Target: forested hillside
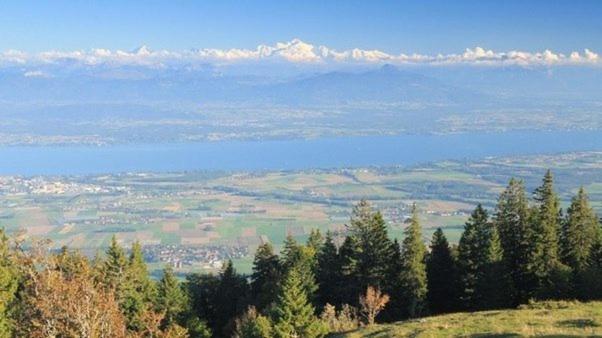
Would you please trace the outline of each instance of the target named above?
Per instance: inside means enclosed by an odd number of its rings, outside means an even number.
[[[569,208],[561,211],[552,176],[549,171],[530,199],[521,180],[512,179],[500,195],[495,210],[488,210],[477,204],[457,245],[450,245],[441,229],[437,230],[426,245],[416,207],[408,220],[403,241],[391,240],[382,214],[365,201],[357,202],[344,232],[322,234],[314,230],[305,244],[298,243],[289,235],[280,253],[275,253],[270,243],[263,243],[256,252],[252,274],[247,277],[236,272],[231,262],[226,263],[219,274],[188,274],[179,279],[168,266],[159,281],[150,279],[139,243],[127,250],[120,246],[115,237],[106,252],[90,259],[68,248],[53,253],[45,240],[23,241],[18,234],[9,239],[3,233],[0,246],[0,336],[47,337],[317,337],[353,330],[379,322],[391,322],[454,312],[515,308],[535,300],[602,300],[602,228],[583,188],[574,196]],[[438,317],[452,327],[461,315]],[[407,334],[404,328],[399,328],[399,335]]]

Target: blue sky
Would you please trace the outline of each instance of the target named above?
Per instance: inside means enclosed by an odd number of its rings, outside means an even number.
[[[183,50],[193,48],[254,48],[259,44],[266,44],[298,38],[319,45],[340,49],[360,48],[381,50],[393,53],[424,53],[428,54],[460,52],[469,47],[480,46],[496,50],[515,50],[537,51],[548,49],[565,53],[586,48],[602,52],[602,1],[412,1],[173,1],[58,1],[3,1],[0,5],[0,50],[15,49],[30,52],[100,48],[129,50],[141,45],[147,45],[154,49]]]

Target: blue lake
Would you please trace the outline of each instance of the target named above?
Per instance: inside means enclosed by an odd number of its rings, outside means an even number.
[[[573,151],[602,151],[602,132],[591,131],[559,132],[522,131],[499,133],[473,133],[442,135],[413,135],[324,138],[307,140],[257,141],[229,141],[194,143],[121,145],[102,147],[75,146],[67,147],[32,147],[26,146],[0,147],[0,174],[36,175],[40,174],[59,175],[109,173],[139,171],[246,170],[293,170],[298,169],[398,165],[408,165],[450,159],[459,160],[498,156],[545,154]]]

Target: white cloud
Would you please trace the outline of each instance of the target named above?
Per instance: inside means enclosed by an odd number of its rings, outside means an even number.
[[[547,50],[540,52],[515,51],[499,52],[480,47],[468,48],[462,53],[429,55],[421,54],[393,54],[378,50],[353,49],[340,51],[324,46],[318,46],[296,39],[286,42],[279,42],[273,45],[260,45],[255,49],[213,49],[209,48],[185,51],[152,50],[145,46],[132,51],[100,49],[73,51],[69,52],[51,51],[35,54],[30,54],[13,50],[0,53],[0,65],[13,64],[54,64],[69,62],[85,65],[137,65],[155,67],[203,62],[237,63],[242,61],[259,62],[278,60],[293,63],[358,63],[362,64],[381,63],[406,64],[431,64],[435,65],[458,64],[491,65],[600,65],[602,61],[597,53],[587,49],[582,52],[574,51],[567,55]]]
[[[24,73],[23,74],[24,77],[36,77],[45,78],[50,76],[44,72],[39,70],[34,70],[36,71],[28,71]]]

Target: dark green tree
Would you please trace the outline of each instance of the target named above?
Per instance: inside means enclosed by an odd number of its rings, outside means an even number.
[[[598,269],[602,269],[602,227],[598,226],[597,232],[595,240],[592,246],[588,260],[588,265]]]
[[[123,296],[122,307],[129,329],[136,331],[142,329],[143,325],[141,318],[145,311],[152,307],[156,297],[156,290],[154,282],[150,279],[147,268],[139,242],[134,242],[132,246],[127,266],[125,287],[123,291]]]
[[[261,311],[275,301],[275,295],[274,290],[277,290],[281,279],[282,270],[278,256],[274,253],[272,245],[269,242],[264,244],[260,245],[256,251],[253,264],[253,271],[251,277],[251,282],[250,286],[252,299],[257,309]]]
[[[489,221],[489,217],[487,212],[480,203],[475,209],[466,223],[458,245],[458,268],[459,278],[460,300],[463,307],[468,310],[477,310],[482,295],[478,295],[477,288],[478,283],[484,276],[485,268],[490,262],[489,254],[492,235],[493,226]]]
[[[301,245],[295,240],[293,236],[289,234],[286,238],[281,250],[280,254],[281,258],[281,264],[286,271],[296,265],[300,259],[301,255]]]
[[[534,215],[534,225],[532,244],[532,252],[533,270],[537,279],[539,289],[546,289],[550,287],[552,282],[552,275],[559,265],[558,235],[560,232],[560,201],[554,189],[552,172],[548,170],[543,179],[542,185],[535,190],[534,197],[536,204]]]
[[[215,318],[215,325],[214,334],[221,335],[225,337],[230,337],[234,331],[234,319],[243,313],[249,304],[249,286],[245,278],[237,273],[233,266],[232,261],[228,260],[225,264],[219,276],[219,281],[214,298]]]
[[[581,187],[576,195],[572,200],[570,207],[568,208],[566,217],[563,223],[561,238],[562,259],[565,264],[573,268],[576,273],[584,270],[588,265],[589,258],[597,239],[599,228],[597,216],[589,203],[588,197],[583,187]]]
[[[591,249],[588,261],[588,265],[585,271],[581,272],[578,277],[578,286],[582,290],[578,290],[577,295],[580,298],[586,300],[597,300],[602,299],[602,283],[600,282],[602,279],[602,229],[598,228],[596,239]]]
[[[104,284],[109,287],[114,289],[119,297],[122,297],[122,292],[125,287],[125,283],[128,267],[128,260],[124,249],[118,243],[115,235],[113,234],[110,245],[106,252],[106,257],[104,261],[102,275]]]
[[[101,267],[100,275],[104,286],[114,291],[115,297],[126,320],[126,326],[131,330],[136,330],[140,324],[139,320],[138,304],[142,304],[142,299],[137,299],[137,295],[133,292],[134,286],[130,279],[129,261],[125,251],[122,246],[118,243],[115,235],[113,235],[108,249],[107,249],[104,261]]]
[[[369,285],[379,289],[386,287],[385,283],[387,276],[390,258],[392,254],[392,243],[388,236],[386,224],[380,212],[374,210],[367,201],[363,200],[354,206],[350,223],[349,230],[354,239],[357,244],[355,255],[356,255],[356,269],[355,273],[357,277],[360,290],[365,290]]]
[[[480,267],[475,286],[475,290],[474,309],[495,309],[508,307],[512,305],[512,300],[507,297],[514,293],[512,287],[512,282],[506,270],[506,266],[503,260],[503,251],[497,229],[491,225],[487,242],[484,248],[486,255],[485,260],[485,264]]]
[[[316,255],[320,250],[321,248],[324,243],[324,238],[321,233],[319,229],[312,229],[309,236],[307,240],[306,247],[310,248]]]
[[[182,320],[182,316],[188,310],[188,300],[185,293],[180,284],[171,267],[169,266],[163,270],[163,275],[158,284],[156,307],[157,311],[164,313],[164,317],[161,326],[165,328]]]
[[[354,236],[347,236],[339,249],[339,260],[341,276],[339,295],[342,303],[355,306],[358,302],[358,296],[362,291],[360,281],[356,272],[358,269],[359,249],[356,237]]]
[[[404,293],[401,275],[403,268],[400,243],[395,238],[392,245],[392,253],[388,265],[388,276],[386,280],[386,285],[383,291],[386,294],[390,295],[390,300],[385,308],[379,316],[383,320],[388,322],[401,320],[406,312],[404,301]]]
[[[315,278],[316,254],[313,248],[298,244],[290,234],[286,239],[281,255],[282,266],[285,273],[292,269],[296,269],[303,277],[302,282],[306,293],[312,302],[314,301],[315,294],[318,288]]]
[[[427,257],[427,299],[430,312],[436,314],[450,312],[457,308],[456,277],[456,273],[455,262],[453,258],[449,244],[441,228],[438,228],[433,234],[430,247],[430,252]]]
[[[274,336],[282,338],[301,337],[307,338],[322,337],[327,333],[325,327],[319,319],[314,314],[315,310],[309,301],[304,289],[301,276],[295,268],[288,271],[280,289],[277,302],[272,315],[274,326]]]
[[[412,214],[410,222],[404,233],[405,237],[402,243],[402,262],[401,281],[404,292],[404,299],[407,310],[407,315],[411,317],[416,317],[420,315],[424,312],[426,303],[427,281],[425,261],[426,249],[422,239],[421,227],[416,206],[412,206]]]
[[[184,284],[184,289],[189,300],[190,308],[187,317],[193,320],[196,318],[207,323],[211,331],[215,332],[217,337],[221,335],[221,330],[217,329],[217,323],[221,315],[218,311],[217,306],[217,295],[220,282],[219,276],[208,274],[202,274],[194,273],[186,276],[186,280]]]
[[[318,308],[322,308],[327,303],[334,305],[342,305],[341,293],[341,282],[342,278],[340,261],[335,243],[330,232],[327,232],[324,243],[317,255],[316,281],[318,285],[318,290],[316,300]]]
[[[503,253],[504,263],[511,278],[513,285],[514,294],[510,296],[514,304],[519,304],[525,302],[534,295],[537,287],[537,280],[534,271],[535,264],[533,259],[534,245],[533,239],[537,237],[534,235],[533,218],[529,209],[523,182],[512,178],[504,191],[500,195],[496,209],[495,220],[495,224],[499,232]]]

